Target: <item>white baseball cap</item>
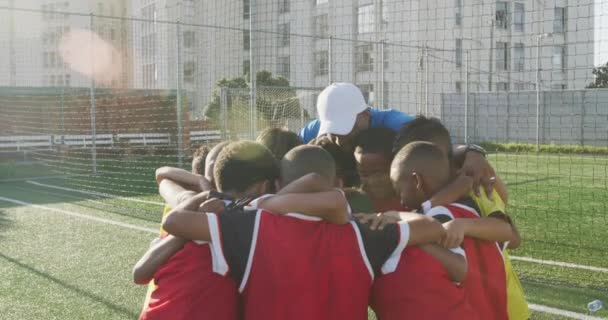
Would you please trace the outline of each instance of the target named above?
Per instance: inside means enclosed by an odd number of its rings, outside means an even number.
[[[327,134],[346,135],[351,132],[355,124],[357,115],[368,108],[362,93],[358,87],[350,83],[333,83],[324,89],[317,98],[317,110],[320,122],[320,128],[317,136],[321,136]]]

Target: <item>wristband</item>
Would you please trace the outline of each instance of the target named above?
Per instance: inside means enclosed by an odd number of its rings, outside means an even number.
[[[482,147],[478,145],[474,144],[467,144],[466,147],[466,152],[473,151],[482,154],[485,158],[487,154],[487,151]]]
[[[422,208],[423,213],[426,214],[432,209],[432,205],[430,200],[426,200],[428,201],[423,202],[421,206]]]

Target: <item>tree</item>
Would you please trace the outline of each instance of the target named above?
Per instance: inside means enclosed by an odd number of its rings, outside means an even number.
[[[594,68],[592,72],[594,74],[595,78],[594,82],[590,83],[586,88],[608,88],[608,63],[605,64],[599,67]]]
[[[256,72],[256,109],[259,119],[270,121],[277,120],[296,115],[299,117],[301,111],[303,111],[305,117],[308,117],[308,113],[305,109],[301,110],[301,106],[295,90],[289,87],[289,81],[285,78],[281,76],[274,78],[271,72],[264,70]],[[220,120],[220,107],[221,109],[220,92],[221,88],[234,88],[234,94],[230,94],[227,103],[227,115],[228,119],[245,118],[249,111],[249,91],[250,85],[249,76],[246,74],[243,76],[227,79],[225,78],[217,81],[212,100],[206,107],[204,112],[205,118],[214,121]]]

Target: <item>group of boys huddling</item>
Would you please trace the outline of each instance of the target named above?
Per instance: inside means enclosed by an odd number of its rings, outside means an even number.
[[[472,192],[472,179],[458,173],[458,159],[454,159],[449,132],[437,119],[419,116],[396,132],[382,127],[369,128],[358,135],[353,153],[346,153],[327,137],[320,137],[303,146],[295,133],[282,129],[267,129],[254,141],[222,142],[207,152],[195,153],[192,173],[176,168],[163,167],[157,170],[158,191],[168,204],[163,216],[161,234],[136,265],[133,272],[135,283],[150,284],[149,294],[139,319],[368,319],[368,305],[379,319],[527,319],[529,313],[519,282],[512,269],[505,250],[519,246],[519,235],[504,209],[506,190],[498,176],[493,193]]]

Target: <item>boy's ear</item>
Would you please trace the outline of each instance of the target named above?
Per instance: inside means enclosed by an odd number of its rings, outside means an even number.
[[[423,190],[423,180],[421,176],[415,172],[412,172],[412,176],[416,185],[416,189],[419,190]]]
[[[344,182],[342,178],[336,177],[334,181],[334,187],[342,189],[343,187],[344,189]]]
[[[281,183],[279,179],[275,179],[274,182],[274,186],[275,188],[274,193],[279,192],[277,191],[281,190]]]

